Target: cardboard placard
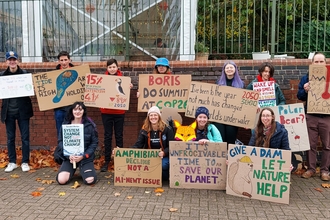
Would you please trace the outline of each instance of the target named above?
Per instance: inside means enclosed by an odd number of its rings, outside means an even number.
[[[64,124],[66,125],[62,125],[63,148],[63,152],[64,156],[71,156],[69,155],[82,156],[84,153],[84,129],[83,124]]]
[[[81,66],[74,67],[63,70],[58,70],[36,74],[33,75],[33,80],[35,91],[37,98],[40,111],[43,111],[56,108],[70,105],[77,101],[84,101],[85,83],[85,75],[90,72],[89,65],[83,65]]]
[[[86,106],[95,107],[115,109],[128,110],[129,109],[130,91],[131,78],[129,77],[108,75],[104,75],[88,73],[86,76],[85,92],[84,99],[84,103]]]
[[[260,108],[267,107],[276,106],[275,84],[275,82],[273,81],[264,81],[262,82],[254,82],[253,85],[253,90],[260,93],[259,100],[259,106]]]
[[[115,167],[114,186],[125,186],[148,187],[162,187],[162,159],[158,156],[159,150],[153,149],[141,149],[115,148],[115,152],[114,163]]]
[[[6,76],[1,76],[0,79],[0,99],[13,98],[18,97],[33,96],[34,92],[32,80],[32,75],[33,74],[30,73],[26,74],[21,74]]]
[[[170,141],[170,187],[173,188],[207,189],[225,190],[226,186],[226,169],[227,147],[227,143],[221,143],[209,142],[204,145],[198,144],[198,142],[192,142]]]
[[[191,80],[191,75],[179,75],[157,74],[139,74],[139,90],[140,96],[138,99],[138,112],[148,112],[149,108],[156,105],[161,111],[163,107],[168,107],[177,109],[178,112],[185,112],[188,95],[188,92]]]
[[[309,138],[307,128],[303,103],[296,103],[298,104],[281,105],[273,107],[269,107],[274,110],[275,116],[275,120],[284,125],[287,131],[288,131],[289,143],[292,152],[306,151],[310,149]]]
[[[227,180],[226,193],[235,196],[272,202],[289,204],[290,186],[290,180],[291,174],[290,170],[291,162],[291,151],[285,150],[265,148],[240,145],[235,145],[229,144],[228,155],[228,161]]]
[[[258,108],[259,92],[257,92],[250,90],[241,89],[228,86],[219,86],[214,84],[204,83],[192,81],[189,91],[189,95],[188,100],[185,116],[194,118],[196,109],[201,106],[205,106],[209,110],[210,116],[209,120],[212,121],[244,128],[254,128],[256,117],[256,113]]]
[[[315,65],[315,64],[309,66],[309,83],[310,89],[308,93],[307,112],[307,113],[311,113],[330,114],[330,67],[328,64],[327,66],[323,65]]]

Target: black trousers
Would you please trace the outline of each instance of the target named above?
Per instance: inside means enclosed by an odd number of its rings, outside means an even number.
[[[104,135],[105,155],[105,161],[109,161],[111,160],[112,148],[112,143],[113,129],[114,131],[116,147],[118,147],[117,146],[121,148],[123,147],[123,130],[125,114],[102,114],[102,120],[104,128]]]

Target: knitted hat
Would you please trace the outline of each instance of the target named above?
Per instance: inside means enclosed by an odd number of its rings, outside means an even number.
[[[206,118],[209,118],[209,111],[206,107],[200,106],[202,107],[198,107],[195,113],[195,118],[197,118],[200,114],[204,114],[208,117]]]
[[[151,107],[148,111],[148,115],[151,113],[156,113],[160,116],[161,116],[160,109],[156,106]]]

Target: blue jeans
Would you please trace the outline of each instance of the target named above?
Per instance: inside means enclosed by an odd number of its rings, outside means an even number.
[[[22,163],[29,163],[30,154],[29,127],[29,123],[30,119],[20,119],[19,113],[14,115],[7,115],[5,122],[7,137],[7,142],[9,161],[11,163],[16,163],[16,148],[15,144],[16,124],[16,119],[18,122],[18,124],[21,136],[22,146]]]
[[[56,109],[54,112],[55,119],[56,123],[57,135],[58,138],[59,136],[59,132],[61,131],[61,127],[63,123],[64,119],[66,115],[66,111],[65,111],[61,109]]]
[[[163,157],[162,160],[162,180],[164,181],[169,180],[169,157]]]

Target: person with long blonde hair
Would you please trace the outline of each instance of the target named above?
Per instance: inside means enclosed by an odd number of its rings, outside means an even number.
[[[149,109],[148,114],[139,133],[138,139],[132,148],[151,149],[161,149],[158,156],[162,158],[162,180],[168,180],[169,176],[169,141],[174,141],[174,134],[172,128],[168,126],[162,119],[160,109],[156,106],[154,106]]]

